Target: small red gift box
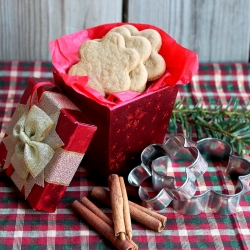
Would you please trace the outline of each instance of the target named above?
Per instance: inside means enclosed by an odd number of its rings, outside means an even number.
[[[92,124],[96,125],[98,129],[93,138],[82,162],[89,172],[94,174],[97,177],[106,177],[112,173],[125,176],[133,167],[140,163],[140,154],[143,149],[150,144],[163,142],[166,131],[178,90],[178,84],[188,83],[198,68],[198,57],[196,53],[184,48],[162,30],[152,25],[140,24],[133,24],[139,31],[145,29],[154,29],[160,33],[162,40],[162,46],[159,53],[165,59],[166,65],[166,71],[162,77],[158,80],[150,83],[145,92],[140,94],[129,91],[117,93],[109,96],[106,99],[96,91],[86,86],[88,80],[88,76],[72,76],[67,73],[68,69],[79,61],[78,50],[81,44],[88,40],[101,38],[111,29],[124,23],[114,23],[99,26],[61,37],[50,43],[50,48],[52,56],[52,62],[55,67],[54,79],[57,85],[59,85],[68,96],[82,111]]]
[[[67,187],[72,179],[96,130],[95,126],[89,125],[87,120],[79,109],[64,95],[59,90],[53,83],[30,79],[27,87],[15,112],[14,113],[0,147],[0,162],[8,175],[23,194],[34,210],[53,212],[56,208]]]

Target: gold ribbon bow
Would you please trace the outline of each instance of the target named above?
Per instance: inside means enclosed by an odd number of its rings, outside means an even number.
[[[44,91],[38,102],[38,98],[35,93],[32,101],[28,100],[26,104],[18,104],[17,108],[13,115],[6,131],[7,136],[3,138],[3,142],[6,148],[7,152],[4,169],[7,169],[11,164],[14,169],[10,177],[20,191],[24,188],[25,199],[28,197],[35,184],[44,187],[45,181],[49,183],[58,184],[67,186],[70,182],[83,157],[83,154],[69,151],[63,149],[64,142],[57,133],[57,129],[59,118],[61,113],[61,109],[80,110],[62,94],[48,91]],[[33,104],[30,111],[28,107]]]
[[[50,116],[37,106],[33,105],[29,111],[25,105],[19,104],[15,113],[14,114],[9,126],[12,130],[7,131],[8,136],[3,139],[5,145],[8,152],[4,168],[8,168],[10,162],[15,170],[11,177],[21,192],[22,187],[25,186],[25,198],[27,197],[34,184],[44,186],[44,170],[53,157],[54,153],[54,150],[63,145],[63,143],[55,131],[55,125],[57,122],[59,112]]]
[[[11,160],[11,162],[18,175],[24,180],[26,180],[30,172],[33,178],[37,177],[53,157],[54,151],[48,144],[41,142],[51,130],[54,124],[52,120],[45,112],[35,105],[34,104],[27,114],[23,114],[14,127],[13,132],[12,139],[15,144],[15,150]]]

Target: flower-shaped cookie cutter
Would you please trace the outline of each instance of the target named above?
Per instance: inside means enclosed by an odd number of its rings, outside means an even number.
[[[191,199],[181,201],[179,200],[173,200],[172,204],[175,211],[176,211],[182,214],[195,215],[199,214],[202,212],[218,213],[224,215],[231,214],[237,212],[237,209],[242,196],[243,195],[250,190],[249,183],[250,185],[250,162],[243,158],[233,155],[232,154],[232,150],[229,144],[221,140],[213,138],[206,138],[197,142],[196,146],[205,159],[209,159],[217,161],[222,160],[227,163],[225,171],[229,178],[233,180],[237,180],[234,194],[224,194],[220,192],[210,189],[206,190],[205,192],[198,195],[194,195]]]
[[[161,210],[168,206],[172,200],[184,201],[190,199],[195,194],[196,190],[195,182],[198,177],[206,172],[208,164],[204,159],[197,148],[195,143],[186,139],[183,135],[176,135],[169,138],[163,145],[157,144],[151,144],[142,151],[141,156],[141,164],[133,169],[129,174],[128,181],[131,185],[139,187],[138,195],[142,200],[147,203],[147,205],[155,210]],[[167,166],[167,162],[183,148],[187,149],[187,153],[190,159],[190,165],[185,168],[186,172],[186,181],[180,186],[175,188],[175,178],[166,174],[166,171],[161,171]],[[152,176],[152,183],[153,189],[158,193],[153,199],[141,185],[143,181]]]

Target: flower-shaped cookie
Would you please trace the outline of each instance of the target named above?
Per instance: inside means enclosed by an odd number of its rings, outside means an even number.
[[[181,201],[189,199],[195,194],[196,190],[195,180],[207,170],[207,163],[203,158],[192,141],[188,141],[184,136],[177,135],[170,138],[162,145],[156,144],[150,145],[144,149],[141,155],[141,159],[142,163],[131,171],[128,177],[128,182],[134,186],[139,186],[139,195],[141,199],[147,203],[147,205],[156,210],[164,209],[173,200],[179,200]],[[175,187],[175,178],[169,175],[167,170],[168,162],[183,149],[185,149],[185,156],[181,151],[182,159],[187,159],[188,163],[186,169],[186,177],[184,183],[178,187]],[[152,198],[141,185],[143,181],[152,176],[152,184],[153,188],[158,194]]]
[[[131,82],[130,90],[133,91],[139,92],[143,92],[145,90],[148,77],[148,73],[146,68],[144,64],[145,64],[145,62],[149,57],[151,53],[152,49],[151,42],[150,44],[149,40],[142,36],[132,36],[130,32],[127,28],[123,26],[119,26],[112,29],[108,32],[115,32],[120,34],[124,37],[125,41],[125,46],[128,48],[134,48],[139,53],[140,57],[140,61],[138,65],[135,69],[130,72]]]
[[[166,64],[164,58],[158,53],[161,47],[162,43],[162,39],[160,35],[156,30],[152,29],[147,29],[139,31],[138,30],[137,28],[132,25],[126,25],[121,26],[126,28],[130,31],[132,36],[141,36],[147,39],[151,44],[152,49],[149,57],[145,62],[145,66],[147,70],[148,74],[148,81],[152,81],[160,78],[164,73],[166,68]]]
[[[103,95],[117,92],[126,91],[130,89],[131,81],[129,74],[138,64],[140,60],[140,57],[138,53],[135,49],[125,47],[125,41],[122,35],[114,32],[108,34],[100,40],[91,40],[87,41],[80,46],[79,53],[80,61],[76,64],[71,67],[68,73],[71,75],[85,76],[89,76],[88,86],[99,91]]]

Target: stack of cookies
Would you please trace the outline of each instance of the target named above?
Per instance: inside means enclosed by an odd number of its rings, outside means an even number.
[[[146,89],[146,85],[148,81],[153,81],[158,79],[164,74],[166,67],[163,57],[158,53],[162,44],[162,40],[160,35],[155,29],[147,29],[139,31],[137,28],[132,25],[123,25],[112,29],[101,39],[89,40],[82,44],[79,49],[79,62],[71,67],[67,73],[74,76],[89,76],[88,86],[100,92],[103,96],[118,92],[127,91],[129,90],[141,93]]]

